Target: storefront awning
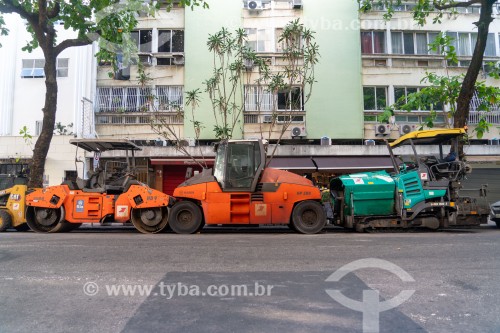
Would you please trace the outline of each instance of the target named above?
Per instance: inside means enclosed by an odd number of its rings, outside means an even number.
[[[197,163],[190,158],[176,158],[174,159],[151,159],[151,164],[154,165],[197,165]],[[214,164],[214,160],[213,158],[204,160],[200,158],[197,158],[197,162],[198,161],[203,164],[203,161],[208,165],[210,166]]]
[[[279,169],[289,170],[295,172],[312,172],[316,171],[316,166],[310,157],[275,157],[270,161],[269,167]]]
[[[314,157],[313,159],[317,166],[317,171],[346,172],[375,170],[392,170],[393,166],[390,157],[378,156],[369,156],[363,157],[353,156],[345,157],[347,156],[335,157],[330,156],[328,157]]]

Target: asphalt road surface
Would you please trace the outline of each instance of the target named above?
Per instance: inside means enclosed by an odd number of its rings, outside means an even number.
[[[500,231],[490,224],[477,229],[424,232],[361,234],[335,229],[316,235],[299,235],[282,228],[240,229],[226,230],[207,228],[200,234],[184,236],[171,234],[143,235],[131,229],[102,228],[87,228],[70,233],[41,235],[30,232],[8,232],[0,234],[0,332],[291,332],[464,332],[500,332]],[[402,292],[411,295],[406,301],[397,297]]]

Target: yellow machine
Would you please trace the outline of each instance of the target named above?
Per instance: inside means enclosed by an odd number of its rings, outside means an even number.
[[[5,229],[13,228],[19,231],[25,231],[30,229],[26,223],[25,212],[25,200],[27,189],[27,179],[23,177],[19,177],[10,175],[0,175],[0,232],[7,230]]]

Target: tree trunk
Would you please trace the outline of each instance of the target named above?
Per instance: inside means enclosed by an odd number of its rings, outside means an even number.
[[[463,128],[467,123],[469,117],[470,105],[472,99],[475,91],[475,86],[480,70],[482,69],[483,57],[485,51],[489,28],[490,23],[493,21],[492,14],[493,5],[496,0],[481,0],[481,12],[479,21],[474,24],[478,27],[477,40],[469,67],[463,81],[457,101],[457,109],[454,116],[454,128]],[[463,158],[463,141],[459,145],[459,156]]]
[[[57,106],[57,96],[58,92],[56,67],[57,55],[52,47],[49,47],[44,50],[45,58],[45,64],[44,68],[45,74],[45,82],[46,88],[45,103],[43,109],[43,121],[42,130],[36,143],[33,152],[33,156],[30,169],[30,177],[28,185],[30,187],[42,187],[45,163],[51,140],[53,136]]]

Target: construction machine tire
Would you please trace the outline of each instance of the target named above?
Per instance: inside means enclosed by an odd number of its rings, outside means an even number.
[[[165,229],[168,223],[168,212],[166,207],[152,207],[154,208],[132,209],[131,216],[131,221],[135,228],[142,233],[158,233]]]
[[[500,219],[492,219],[492,221],[496,223],[497,228],[500,228]]]
[[[0,232],[2,232],[12,227],[12,218],[10,214],[5,210],[4,209],[0,209]]]
[[[198,231],[202,228],[203,220],[202,213],[199,207],[195,203],[188,201],[183,201],[175,203],[170,212],[169,223],[170,226],[173,231],[178,234],[190,234],[194,233]]]
[[[292,215],[292,223],[294,228],[299,232],[305,234],[315,234],[321,231],[325,227],[326,223],[326,215],[323,207],[320,203],[313,201],[303,201],[296,205],[293,210]]]
[[[60,218],[64,215],[62,207],[54,209],[52,208],[32,207],[28,207],[26,214],[26,218],[28,226],[35,232],[42,233],[54,233],[64,231],[65,227],[65,221]]]
[[[19,225],[14,227],[17,231],[22,232],[29,231],[30,229],[27,223],[23,223]]]

